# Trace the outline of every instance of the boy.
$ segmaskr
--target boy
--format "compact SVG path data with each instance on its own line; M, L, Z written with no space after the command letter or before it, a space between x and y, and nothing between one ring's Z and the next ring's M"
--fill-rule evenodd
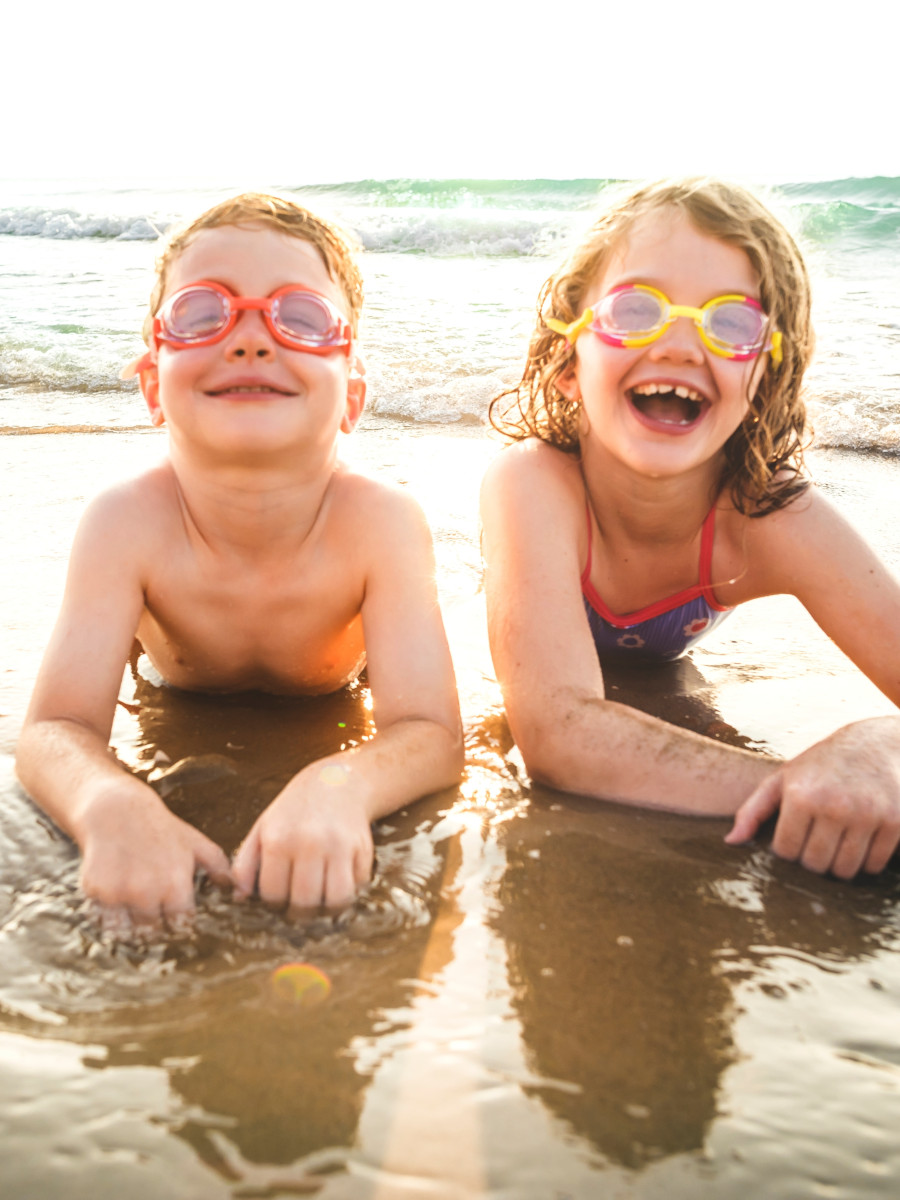
M168 426L169 456L160 466L99 496L90 506L75 538L62 610L39 674L17 752L18 775L34 799L82 848L81 888L100 905L106 925L153 926L193 911L196 868L244 895L256 890L265 902L298 910L345 905L372 873L371 821L458 779L463 761L458 706L451 662L436 597L431 539L423 514L406 494L350 472L337 458L337 433L351 433L364 409L365 383L354 346L363 288L349 248L333 228L290 201L247 193L213 208L168 241L161 257L144 334L150 351L125 372L138 375L153 424ZM168 684L193 690L322 694L341 688L367 667L378 734L364 744L313 763L293 778L254 824L230 866L221 848L170 812L151 788L118 765L107 747L121 676L135 637Z

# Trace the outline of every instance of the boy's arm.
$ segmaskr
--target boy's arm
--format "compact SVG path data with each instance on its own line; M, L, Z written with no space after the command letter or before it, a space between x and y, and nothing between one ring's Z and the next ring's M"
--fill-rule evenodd
M298 910L343 906L370 877L373 859L371 822L426 794L456 783L463 760L459 708L452 665L437 598L432 540L424 515L415 503L402 493L384 492L377 514L368 514L368 562L362 616L376 735L363 744L314 762L296 775L256 822L234 860L233 872L237 886L248 895L256 887L265 902Z
M17 750L17 771L28 792L58 825L75 839L82 851L81 884L85 894L99 902L107 924L129 919L141 925L193 909L193 874L199 865L221 882L231 881L225 854L199 832L172 815L152 789L118 765L107 746L122 674L143 607L137 526L127 519L132 497L119 491L102 496L89 507L76 535L61 612L42 663Z

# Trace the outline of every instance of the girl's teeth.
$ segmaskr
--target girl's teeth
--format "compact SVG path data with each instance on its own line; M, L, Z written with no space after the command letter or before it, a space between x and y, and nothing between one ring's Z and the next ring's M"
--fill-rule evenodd
M639 385L633 389L636 394L649 396L671 392L680 398L687 399L697 403L702 402L702 397L692 389L684 385L678 385L674 387L659 383L650 383L643 385Z

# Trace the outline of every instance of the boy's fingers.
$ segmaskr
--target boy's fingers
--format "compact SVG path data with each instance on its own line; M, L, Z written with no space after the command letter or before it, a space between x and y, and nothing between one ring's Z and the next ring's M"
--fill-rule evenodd
M323 903L326 878L324 858L317 857L302 861L298 860L294 861L289 900L289 906L292 911L307 912L319 909Z
M354 855L353 864L353 871L354 883L357 888L362 887L370 881L372 876L374 863L374 848L371 841L364 847L360 847Z
M291 860L282 853L274 853L270 850L260 859L257 888L260 899L268 905L275 907L283 907L291 895Z
M776 771L759 785L737 810L732 828L724 839L726 843L734 845L744 843L753 837L762 823L775 813L781 801L781 774Z
M231 873L238 896L243 897L251 895L256 887L259 864L259 838L256 830L252 829L236 853L231 868Z
M128 909L121 906L108 906L95 901L94 906L99 918L101 930L103 935L119 940L126 940L132 935L132 922Z
M323 893L325 906L333 910L345 908L352 902L355 896L356 890L352 860L348 858L343 858L338 861L329 862L323 884Z
M229 861L223 850L219 846L203 835L198 833L194 847L195 860L206 872L213 882L221 886L231 886L234 881Z

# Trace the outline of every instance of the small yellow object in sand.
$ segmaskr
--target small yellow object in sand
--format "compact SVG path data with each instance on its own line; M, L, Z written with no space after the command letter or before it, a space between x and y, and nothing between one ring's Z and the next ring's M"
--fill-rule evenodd
M278 999L296 1006L309 1007L323 1002L331 992L331 981L321 970L309 963L295 962L282 965L273 972L271 978L272 989Z

